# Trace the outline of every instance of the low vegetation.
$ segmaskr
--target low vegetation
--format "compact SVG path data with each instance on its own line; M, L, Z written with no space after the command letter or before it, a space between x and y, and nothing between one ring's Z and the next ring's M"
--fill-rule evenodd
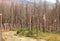
M23 36L21 35L28 37L36 37L36 30L35 29L31 31L28 30L30 29L24 28L19 28L21 29L17 29L17 33L19 36Z
M20 29L17 29L17 35L22 36L30 37L34 38L38 39L36 38L43 39L44 39L48 41L60 41L60 35L58 34L53 33L48 31L45 32L39 31L39 37L37 36L36 29L35 29L31 31L33 33L30 33L28 29L24 28Z

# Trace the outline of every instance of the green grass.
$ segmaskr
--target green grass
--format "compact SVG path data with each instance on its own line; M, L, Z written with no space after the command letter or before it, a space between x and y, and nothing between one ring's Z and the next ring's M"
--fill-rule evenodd
M23 29L17 29L17 35L22 36L30 37L35 38L44 39L48 41L60 41L60 34L53 33L49 31L44 32L40 31L39 30L39 35L37 37L36 30L37 29L32 30L31 32L27 29L25 28L21 28Z
M19 28L21 29L17 29L17 34L20 36L32 37L35 37L36 35L36 30L35 29L31 31L30 31L26 28Z

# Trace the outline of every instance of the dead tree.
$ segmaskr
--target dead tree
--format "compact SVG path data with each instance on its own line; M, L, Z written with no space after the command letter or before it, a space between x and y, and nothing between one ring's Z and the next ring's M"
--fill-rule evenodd
M57 18L58 22L57 20L58 27L54 27L56 28L56 30L60 29L58 28L60 26L59 23L60 25L59 16L59 0L56 0L56 12Z
M43 32L45 32L46 28L46 0L44 2L44 7L43 18L43 24L42 22L43 26Z
M31 10L31 5L28 6L28 10L29 14L28 12L29 20L29 25L30 33L32 31L31 22L32 21L31 18L32 17Z
M11 2L11 30L15 29L14 28L14 4L15 3Z

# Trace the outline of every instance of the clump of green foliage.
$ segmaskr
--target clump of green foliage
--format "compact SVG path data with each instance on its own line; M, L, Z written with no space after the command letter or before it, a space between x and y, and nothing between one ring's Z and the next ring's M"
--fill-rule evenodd
M35 29L31 31L29 29L25 28L19 28L21 29L17 29L17 34L20 36L32 37L36 37L36 29Z
M17 34L23 35L27 33L28 33L28 29L26 28L19 28L21 29L17 29Z

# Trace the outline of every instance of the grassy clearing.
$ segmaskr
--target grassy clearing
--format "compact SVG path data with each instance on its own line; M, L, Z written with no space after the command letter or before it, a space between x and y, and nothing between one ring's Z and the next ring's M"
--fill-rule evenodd
M40 40L41 39L44 39L48 41L60 41L60 35L59 34L49 33L43 33L39 35Z
M60 34L57 34L49 32L50 31L45 32L39 31L39 37L37 37L36 30L37 29L32 30L31 34L32 33L31 35L30 32L28 29L24 28L21 29L17 29L17 33L19 36L23 36L35 38L44 39L48 41L60 41Z

